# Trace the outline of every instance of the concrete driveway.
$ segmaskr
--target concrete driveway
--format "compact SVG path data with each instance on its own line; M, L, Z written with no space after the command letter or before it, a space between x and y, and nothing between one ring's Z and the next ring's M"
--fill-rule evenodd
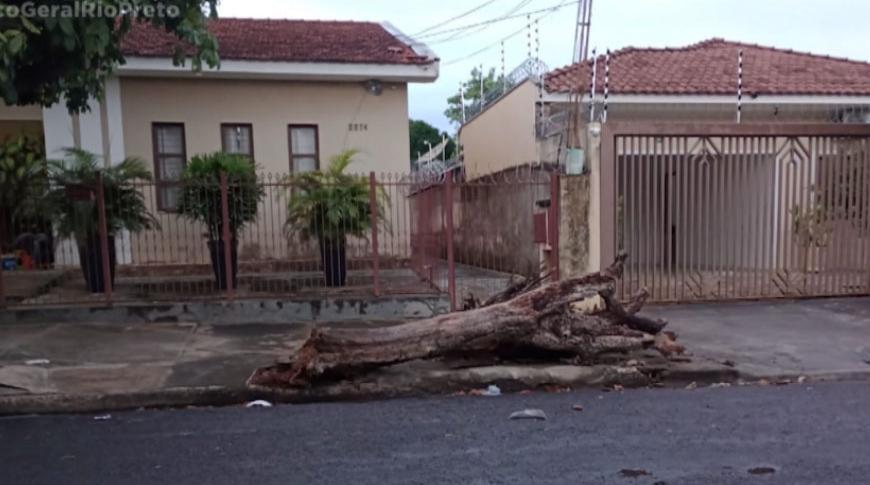
M698 358L733 362L737 370L746 375L770 378L777 376L835 377L839 378L870 377L870 297L803 300L691 304L650 306L643 309L646 315L669 320L669 329L677 332L680 341Z

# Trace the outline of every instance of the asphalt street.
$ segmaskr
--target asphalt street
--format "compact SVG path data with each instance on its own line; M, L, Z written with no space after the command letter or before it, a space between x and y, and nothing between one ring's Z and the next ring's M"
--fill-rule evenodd
M870 382L847 383L733 387L686 390L649 389L607 393L594 390L569 393L539 393L481 397L460 396L361 403L289 405L255 409L234 408L138 411L101 416L87 415L14 417L0 418L0 481L5 484L402 484L421 483L482 484L578 483L611 484L870 484ZM548 420L508 420L511 412L534 407L545 411Z

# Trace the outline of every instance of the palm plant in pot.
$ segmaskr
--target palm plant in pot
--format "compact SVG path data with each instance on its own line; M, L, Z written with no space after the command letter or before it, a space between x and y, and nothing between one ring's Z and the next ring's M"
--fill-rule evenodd
M347 236L365 237L371 229L371 209L370 186L367 178L345 173L357 152L353 150L346 150L332 159L329 167L324 171L305 172L291 177L290 182L292 193L288 205L288 214L285 227L288 232L297 233L303 241L317 240L319 246L322 266L327 286L336 287L345 285L347 273ZM376 199L377 220L386 226L385 213L390 201L384 190L379 190Z
M135 183L149 180L152 176L141 159L130 157L113 166L103 167L99 156L84 150L72 148L65 150L65 159L48 162L50 187L46 195L46 206L51 212L57 236L61 238L73 238L77 244L81 268L89 291L96 293L106 292L102 254L102 241L100 235L98 205L95 195L99 172L102 174L110 271L110 277L114 280L116 262L115 249L115 235L124 230L135 233L146 229L159 228L159 223L148 209L143 192Z
M179 201L178 211L182 215L205 226L207 242L211 261L218 289L227 290L226 246L224 240L224 228L221 193L221 172L227 175L228 226L230 237L231 267L230 272L233 287L237 287L238 257L238 235L245 225L256 220L259 202L263 199L265 192L264 187L257 181L256 168L249 159L239 155L220 152L196 156L191 159L182 173L183 186Z

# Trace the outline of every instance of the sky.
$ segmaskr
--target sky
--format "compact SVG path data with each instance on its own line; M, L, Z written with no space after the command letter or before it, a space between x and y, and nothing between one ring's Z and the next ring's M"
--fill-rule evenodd
M414 119L421 119L452 133L455 129L443 114L448 97L458 93L460 83L468 78L471 69L482 64L486 70L501 69L500 41L511 34L520 32L505 41L505 62L508 73L528 56L525 15L471 30L451 39L449 33L431 35L439 31L474 24L503 16L513 10L518 14L569 4L539 19L540 58L552 69L571 63L577 8L571 0L220 0L218 10L221 17L283 18L344 20L387 21L411 36L481 5L485 6L469 15L419 36L441 59L441 74L435 83L412 84L409 91L409 116ZM631 46L667 47L683 46L714 37L861 60L870 62L870 0L594 0L590 44L601 52ZM474 53L488 46L492 47L478 54Z

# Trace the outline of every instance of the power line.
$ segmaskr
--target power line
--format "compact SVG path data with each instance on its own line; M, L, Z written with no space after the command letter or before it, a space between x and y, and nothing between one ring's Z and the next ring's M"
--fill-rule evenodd
M460 58L440 63L442 67L452 65L466 60L485 52L518 35L527 30L527 26L525 26L492 43L480 49ZM563 4L538 11L539 12L544 11L544 14L535 18L535 21L542 19L562 8L569 5L577 3L576 0ZM527 15L533 12L530 12L523 15Z
M560 4L536 10L524 12L516 14L503 16L476 23L429 33L422 35L416 36L418 39L425 38L467 30L482 26L513 19L527 16L532 14L541 13L550 13L567 6L577 4L579 0L571 0L571 1L560 3Z
M462 31L451 34L448 37L428 42L431 45L440 44L460 40L472 36L489 28L492 24L485 25L467 32ZM516 5L503 15L506 16L513 15L533 1L534 0L521 0Z
M467 55L460 58L441 63L441 66L447 66L455 64L466 60L482 53L498 45L502 42L510 39L522 33L526 30L526 27L522 27L522 28L512 33L496 42Z
M417 33L413 34L413 36L418 36L424 33L443 26L452 22L458 20L467 16L493 3L496 0L488 0L477 6L463 13L431 26Z

